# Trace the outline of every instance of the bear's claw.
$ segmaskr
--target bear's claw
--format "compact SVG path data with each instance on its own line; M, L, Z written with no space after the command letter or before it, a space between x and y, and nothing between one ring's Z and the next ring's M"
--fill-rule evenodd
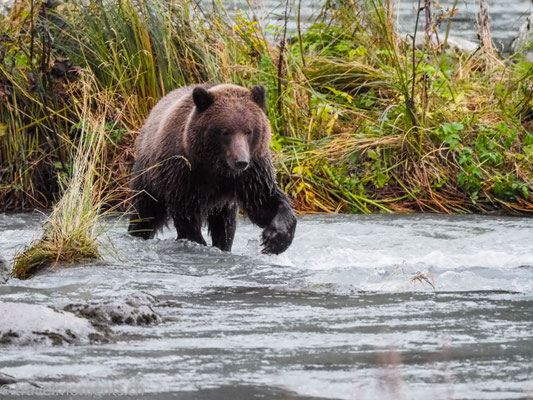
M262 243L263 248L262 253L267 254L279 254L285 251L289 247L292 242L294 235L296 222L294 217L289 221L280 221L276 219L262 232Z

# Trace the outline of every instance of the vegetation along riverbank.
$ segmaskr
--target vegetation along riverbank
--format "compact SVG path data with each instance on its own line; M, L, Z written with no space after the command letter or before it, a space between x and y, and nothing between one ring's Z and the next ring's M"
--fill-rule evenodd
M394 12L377 1L328 1L312 24L300 24L298 3L281 9L284 19L275 27L263 26L251 10L230 16L219 3L204 7L188 1L101 1L57 3L52 9L37 1L18 1L0 20L0 210L49 208L59 200L61 189L79 175L80 152L89 151L91 178L84 181L98 207L125 209L130 194L128 182L133 159L132 142L153 104L175 87L200 82L230 82L249 87L260 83L268 88L269 116L274 132L272 144L279 181L299 212L476 212L533 213L533 86L533 65L518 54L504 60L490 45L488 26L480 26L481 47L469 53L446 46L447 35L435 36L435 25L447 26L454 10L426 17L427 7L419 12L418 32L426 32L424 41L420 35L401 36L394 32ZM289 15L297 20L298 30L289 33L286 28Z

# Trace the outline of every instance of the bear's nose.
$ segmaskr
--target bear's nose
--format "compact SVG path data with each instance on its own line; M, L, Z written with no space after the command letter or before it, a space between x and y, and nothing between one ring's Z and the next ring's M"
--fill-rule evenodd
M249 163L246 161L240 160L235 162L235 167L239 170L243 170L247 168Z

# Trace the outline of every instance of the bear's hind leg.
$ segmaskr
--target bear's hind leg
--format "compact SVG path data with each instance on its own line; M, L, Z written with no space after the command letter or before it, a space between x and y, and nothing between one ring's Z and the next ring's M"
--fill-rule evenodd
M133 206L134 210L130 219L128 230L129 235L140 237L144 239L150 239L154 237L156 232L164 225L167 217L166 206L162 201L158 201L143 191L138 193L133 200Z
M212 245L224 251L231 251L236 229L236 219L238 211L238 207L234 204L229 204L219 208L215 209L210 212L208 216L208 227L212 240Z
M177 215L173 216L174 222L175 227L177 231L177 239L186 239L203 245L207 244L204 239L201 232L202 223L202 219L200 213L192 213L186 216L184 215Z

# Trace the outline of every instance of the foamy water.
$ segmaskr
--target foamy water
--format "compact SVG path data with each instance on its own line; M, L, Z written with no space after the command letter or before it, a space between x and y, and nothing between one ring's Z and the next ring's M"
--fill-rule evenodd
M11 280L0 286L1 300L50 305L60 309L67 303L119 299L142 291L157 297L155 308L165 322L150 327L114 326L117 341L109 344L58 347L0 348L0 372L38 383L40 389L23 382L0 389L0 394L19 398L72 393L68 398L84 399L96 394L151 399L328 398L351 399L398 398L425 399L429 397L481 399L524 398L533 393L533 219L471 216L396 215L348 216L306 216L299 219L295 241L286 253L274 257L260 254L259 229L240 219L233 254L174 240L175 233L169 229L153 241L142 241L125 235L126 223L109 220L109 236L117 253L108 250L103 261L55 270L27 281ZM0 252L9 260L15 251L37 234L42 219L37 214L0 215Z

